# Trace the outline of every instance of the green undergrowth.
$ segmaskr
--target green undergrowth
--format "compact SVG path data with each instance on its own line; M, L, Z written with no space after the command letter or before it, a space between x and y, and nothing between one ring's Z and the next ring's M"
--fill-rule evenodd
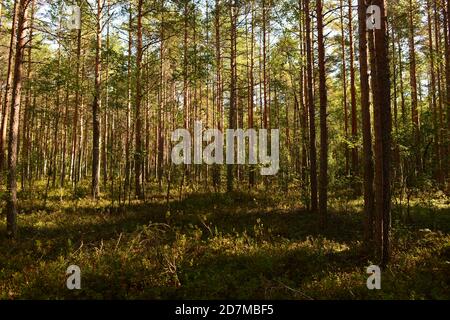
M431 201L416 201L411 205L407 217L403 205L394 205L392 259L389 266L382 272L382 290L368 290L366 286L366 268L372 264L361 243L363 220L360 200L349 200L344 204L331 199L330 221L326 229L320 227L318 217L300 206L295 193L239 192L231 194L193 192L179 199L174 194L168 207L164 196L155 197L144 203L132 201L119 205L106 200L94 201L85 197L75 198L62 195L59 189L50 193L44 206L42 200L29 199L24 195L20 203L19 236L14 241L5 237L5 215L1 213L0 230L0 299L270 299L450 299L450 203L445 197ZM71 291L66 288L66 268L71 265L79 265L82 273L81 281L82 289Z

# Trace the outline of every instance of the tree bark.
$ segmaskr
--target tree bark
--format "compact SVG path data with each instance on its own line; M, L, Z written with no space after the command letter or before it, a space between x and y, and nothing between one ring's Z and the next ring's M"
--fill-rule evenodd
M12 23L10 42L9 46L8 63L4 97L3 101L0 132L0 177L3 176L3 172L5 168L6 149L5 147L7 135L8 121L10 105L9 98L10 94L11 84L13 80L13 66L14 50L16 38L16 25L18 17L19 9L18 2L14 1L14 11Z
M76 73L75 78L76 76L75 101L75 105L73 118L72 129L72 140L71 163L71 179L74 185L75 185L77 181L76 158L78 145L77 146L78 136L78 123L80 104L80 90L81 92L80 83L81 56L81 28L76 31L77 44L76 51Z
M365 0L358 0L359 43L360 82L361 98L360 96L361 102L363 137L363 146L364 182L364 206L365 228L365 240L369 247L373 238L373 225L374 205L373 186L374 172L371 130L371 123L369 87L368 61L367 50L367 41L366 18L367 5Z
M17 236L17 179L16 175L19 138L19 125L21 101L23 57L27 39L25 35L28 21L28 7L31 0L20 0L18 3L16 41L14 69L14 74L12 86L12 100L10 116L9 129L8 154L8 172L7 191L6 204L7 226L7 235L13 238Z
M313 89L312 51L311 38L312 37L311 30L311 23L310 0L305 0L304 2L306 19L305 20L306 34L307 68L307 85L309 118L310 144L310 192L311 210L316 213L318 208L317 189L317 165L316 142L315 112Z
M25 183L29 178L29 137L30 125L29 121L30 115L30 109L32 101L32 89L31 85L32 69L32 52L33 36L34 20L35 4L35 0L31 0L31 9L29 27L28 48L27 75L26 80L27 82L25 100L23 120L22 137L22 165L21 184L22 190L25 190Z
M345 158L345 174L348 175L350 170L349 167L350 163L350 159L348 143L348 116L347 93L347 78L346 57L345 42L344 23L343 0L340 0L340 14L341 36L341 46L342 64L342 68L341 73L342 71L343 95L343 100L344 122L344 134L346 139L344 148L345 148L344 152Z
M351 101L351 105L352 145L351 152L352 150L352 174L356 176L359 174L359 169L358 150L357 146L358 136L357 108L356 97L355 74L354 61L353 24L352 17L353 17L352 10L353 12L352 4L352 0L349 0L348 4L349 6L349 15L348 13L349 21L349 25L348 23L349 31L350 60L350 83Z
M143 182L142 171L142 164L143 152L141 134L142 127L141 112L141 103L142 97L141 80L142 70L141 72L143 54L142 31L143 0L138 0L137 15L137 41L136 64L136 95L135 118L136 125L135 126L135 149L136 147L135 156L135 188L136 196L139 200L143 198L142 182Z
M320 163L319 186L319 211L321 218L321 224L326 227L327 221L327 207L328 175L328 139L327 116L327 93L326 78L325 55L325 51L323 29L323 7L322 0L317 0L316 6L318 37L318 56L319 72L320 118Z
M237 73L236 56L237 36L236 32L237 24L237 12L236 1L234 0L230 2L230 9L231 33L231 55L230 60L231 68L230 91L230 105L228 121L228 129L234 129L236 126L236 115L237 97L236 93L237 87ZM227 164L227 191L229 192L233 191L234 177L233 168L233 164Z
M102 45L101 24L102 4L102 0L97 0L96 35L95 73L94 98L92 107L93 117L93 128L92 175L92 181L91 192L94 199L98 198L99 190L100 160L100 118L101 96L101 53Z
M382 232L375 236L379 239L378 244L382 246L377 248L377 253L383 267L388 264L390 256L390 238L391 216L391 187L390 183L391 137L391 112L389 63L387 27L387 22L385 4L385 0L375 0L374 4L380 6L382 15L381 24L381 29L375 30L375 39L376 75L378 102L374 109L375 119L375 176L376 186L375 190L376 204L376 216L381 226Z
M413 143L415 147L414 149L416 160L416 170L419 171L421 167L421 145L418 106L417 80L416 65L415 33L414 23L415 9L413 5L413 0L409 0L409 51L410 77L411 99L411 113L413 129L414 137L415 141Z

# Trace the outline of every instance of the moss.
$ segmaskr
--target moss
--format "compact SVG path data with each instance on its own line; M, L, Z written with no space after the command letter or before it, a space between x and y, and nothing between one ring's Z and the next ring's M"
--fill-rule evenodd
M131 202L121 207L106 200L95 202L85 198L74 197L66 190L62 199L59 192L49 198L44 208L39 200L27 199L21 202L19 221L20 235L16 240L6 239L3 215L0 224L0 299L166 299L170 298L213 299L450 299L450 238L449 231L450 211L448 203L441 198L425 203L417 198L411 210L411 221L396 220L396 212L401 212L400 207L394 207L393 251L391 264L382 273L382 290L370 291L366 288L366 267L373 263L362 249L362 226L361 201L357 199L333 207L346 209L332 211L329 227L325 230L320 227L316 216L298 207L299 196L292 191L286 194L260 192L227 194L193 193L180 200L173 200L168 211L164 197L146 204ZM66 268L73 264L80 266L82 273L82 289L73 291L66 290ZM343 200L332 199L332 204Z

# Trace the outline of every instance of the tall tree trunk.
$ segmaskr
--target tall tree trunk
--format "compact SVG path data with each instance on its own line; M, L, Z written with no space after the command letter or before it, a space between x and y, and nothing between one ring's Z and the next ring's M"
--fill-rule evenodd
M189 0L185 0L184 5L184 25L183 48L183 112L184 128L189 130L190 126L190 90L190 85L188 76L189 70L188 48L189 32L189 17L190 13L189 6ZM183 173L182 178L180 190L180 196L182 193L182 189L185 182L185 176L189 175L189 171L190 167L189 164L185 164Z
M409 42L410 76L411 98L411 111L414 139L413 145L415 146L416 164L416 169L418 172L421 168L421 145L419 120L418 105L417 77L416 68L416 60L415 37L414 19L415 13L415 6L413 6L413 0L409 0Z
M437 68L436 72L437 84L436 82L437 88L436 100L438 100L436 115L436 136L437 159L438 165L436 177L438 182L443 185L446 179L447 171L443 171L444 165L443 156L445 154L444 147L444 136L443 138L444 130L444 111L443 111L445 100L445 91L442 84L445 83L444 76L444 68L445 54L442 58L441 48L444 48L447 35L445 28L442 29L442 24L441 20L440 11L438 8L439 5L445 7L442 2L438 3L434 2L433 6L434 16L434 27L435 51L437 55L436 61ZM444 39L442 39L441 30L444 30Z
M307 67L304 62L300 71L300 81L299 98L300 110L298 110L298 117L301 129L301 136L298 138L301 144L301 183L302 193L306 193L308 186L308 147L309 141L308 128L309 124L308 117L308 99L307 71L306 73ZM300 41L300 51L303 57L306 53L305 17L302 7L303 0L299 0L299 19ZM310 204L307 201L308 210Z
M367 5L365 0L358 0L359 43L360 82L360 83L363 138L363 146L364 180L364 205L365 227L365 240L370 248L370 243L373 238L374 201L373 188L374 172L372 144L371 127L370 101L369 90L368 60L367 51L367 41L366 18Z
M311 210L316 213L318 208L317 189L317 165L316 142L315 112L313 91L312 48L311 41L312 36L311 31L311 23L310 0L305 0L304 2L306 19L305 18L306 36L307 66L307 81L308 101L310 136L310 178Z
M445 132L446 144L447 144L444 148L444 153L443 158L446 159L445 164L445 172L447 172L447 189L450 190L450 180L448 174L450 167L450 104L450 0L446 0L446 11L444 8L444 26L446 37L445 50L445 68L446 90L446 102L445 102L447 118L447 124ZM443 7L445 8L445 4Z
M130 190L130 179L131 167L130 152L132 147L131 144L132 137L131 136L131 111L132 89L131 76L132 78L132 63L131 65L133 39L132 34L133 22L133 16L132 3L130 0L129 7L128 36L128 46L127 69L127 98L126 121L126 129L125 152L125 174L124 191L125 197Z
M0 31L2 31L3 23L3 4L0 0ZM2 110L3 105L2 100L3 102L3 96L1 93L2 89L0 89L0 126L2 121L1 115L2 115L1 109ZM3 79L0 79L0 88L3 88Z
M359 175L358 147L357 149L356 145L358 138L357 112L356 92L355 79L354 57L353 28L352 0L349 0L348 4L349 6L349 12L348 16L349 20L349 29L350 63L350 81L351 103L351 113L352 147L351 149L352 153L352 175Z
M65 183L66 167L66 159L67 139L68 123L67 118L68 118L69 96L69 89L67 85L66 86L66 93L64 101L64 108L63 127L63 131L61 156L60 173L60 184L59 184L61 189L63 188ZM62 195L62 191L60 194Z
M326 227L327 219L327 206L328 176L328 139L327 116L327 95L326 78L325 55L324 37L323 32L324 27L323 22L323 7L322 0L317 0L316 6L318 37L318 54L319 74L320 108L320 155L319 193L319 210L321 217L321 224Z
M22 79L23 58L26 42L26 38L25 34L28 20L27 14L30 0L20 0L18 4L17 19L16 43L14 69L14 74L12 86L12 100L10 117L9 130L8 153L8 173L6 205L7 225L7 235L14 238L17 234L17 179L16 175L19 138L19 125L21 101Z
M9 48L7 73L4 97L3 101L2 110L1 120L0 135L0 179L3 175L3 171L5 170L6 146L7 131L8 125L8 120L10 105L9 98L11 86L13 79L13 67L14 49L16 37L16 24L18 19L19 9L18 2L14 0L13 16Z
M80 94L81 90L80 85L80 80L81 58L81 28L76 31L77 44L76 51L76 73L75 77L76 81L75 96L75 103L73 119L72 128L72 141L71 164L71 179L75 186L77 180L76 167L76 162L78 134L78 123L80 104Z
M255 36L254 31L255 27L254 20L254 1L252 0L251 3L251 21L250 54L249 78L249 91L248 96L249 94L248 102L249 100L248 119L248 128L253 130L254 126L254 85L255 87L254 78L254 46ZM249 184L252 188L255 183L255 172L254 167L251 167L249 174Z
M109 138L108 134L109 120L109 112L110 114L109 105L109 65L110 29L110 0L106 0L106 4L106 43L105 72L105 78L104 82L105 92L104 94L105 98L105 104L103 108L103 124L102 144L101 153L101 165L103 189L107 187L108 175L108 156Z
M141 103L142 97L141 80L142 70L141 72L143 54L142 31L143 0L138 0L138 5L137 9L138 13L137 18L137 41L136 64L136 95L135 118L136 123L135 126L135 149L136 147L135 156L135 189L137 198L141 199L143 198L142 181L143 183L142 170L142 164L143 152L141 134L142 127L141 112Z
M263 122L264 128L268 128L268 118L270 115L268 114L269 110L268 92L267 71L267 12L266 1L262 0L262 36L263 48L262 46L263 56L263 89L264 103Z
M375 0L374 4L380 6L382 15L381 24L381 29L375 30L375 41L376 75L378 103L374 108L375 122L375 183L376 211L377 223L381 224L381 233L376 235L378 247L377 252L383 267L389 262L390 254L390 237L391 215L391 187L390 183L391 137L391 112L390 89L389 60L388 50L387 21L386 15L385 0Z
M231 34L231 55L230 60L231 68L230 91L230 103L228 129L234 129L236 125L236 116L237 96L236 92L237 88L237 80L236 51L237 41L236 37L237 19L237 12L236 1L234 0L230 3L230 8ZM232 164L227 164L227 191L229 192L233 191L233 183L234 177Z
M220 0L216 0L215 3L215 52L216 74L216 98L217 118L216 122L218 130L222 130L223 128L222 122L223 116L223 102L222 79L222 71L221 38L220 26L221 18L220 20L221 9ZM220 167L216 164L213 170L213 183L215 191L220 184Z
M343 95L343 100L344 122L344 132L346 141L344 146L345 148L344 152L345 158L345 174L348 175L349 173L349 167L350 159L348 143L347 144L348 138L348 116L347 93L347 76L346 59L345 38L344 27L344 23L343 0L340 0L340 15L341 37L341 48L342 64L342 68L341 73L342 71Z
M97 0L96 43L95 66L95 87L92 113L93 111L93 131L92 166L92 196L95 200L98 196L99 191L100 159L100 118L101 96L101 55L102 43L101 26L102 2L101 0Z
M427 19L428 39L429 45L430 67L430 87L429 91L430 101L430 108L432 112L433 116L434 136L434 143L436 160L436 164L433 170L433 176L437 179L439 179L441 175L440 172L440 158L439 135L439 126L437 105L436 84L435 61L435 56L433 41L432 25L431 12L431 7L430 0L427 0L426 7L427 5Z
M21 186L24 191L25 187L25 180L28 180L29 176L29 140L28 140L30 128L29 118L30 116L30 107L32 99L31 76L32 78L32 52L33 36L34 20L35 4L35 0L31 0L31 8L29 28L28 47L27 77L26 78L27 83L24 110L23 120L22 137L22 171Z
M158 108L157 112L158 120L158 134L157 138L158 144L158 158L157 177L160 190L162 187L163 172L164 152L163 115L162 113L165 107L164 90L164 53L165 47L164 36L164 15L162 12L161 16L160 37L160 88ZM162 1L161 5L164 6L164 2Z

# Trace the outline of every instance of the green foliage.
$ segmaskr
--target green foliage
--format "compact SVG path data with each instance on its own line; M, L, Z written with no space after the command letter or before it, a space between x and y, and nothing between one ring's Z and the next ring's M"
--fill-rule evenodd
M30 201L23 205L19 218L20 238L12 241L5 238L3 218L0 223L0 299L40 298L45 299L151 299L171 298L299 299L449 299L450 285L448 275L450 268L450 202L445 195L428 202L415 198L411 213L413 220L406 224L394 219L393 244L393 257L389 268L382 272L382 290L372 292L367 289L365 268L374 262L368 259L361 245L362 233L362 218L358 208L360 202L347 202L345 211L334 212L327 231L320 227L316 216L306 211L292 209L299 193L276 193L190 194L180 201L172 200L170 214L165 213L165 203L156 201L146 205L131 203L126 207L111 211L111 203L107 201L93 202L84 198L85 190L81 187L74 191L74 199L70 198L71 193L61 202L57 196L49 198L49 207L40 211L35 210L36 204ZM72 264L80 265L82 272L82 290L70 291L66 289L65 269Z

